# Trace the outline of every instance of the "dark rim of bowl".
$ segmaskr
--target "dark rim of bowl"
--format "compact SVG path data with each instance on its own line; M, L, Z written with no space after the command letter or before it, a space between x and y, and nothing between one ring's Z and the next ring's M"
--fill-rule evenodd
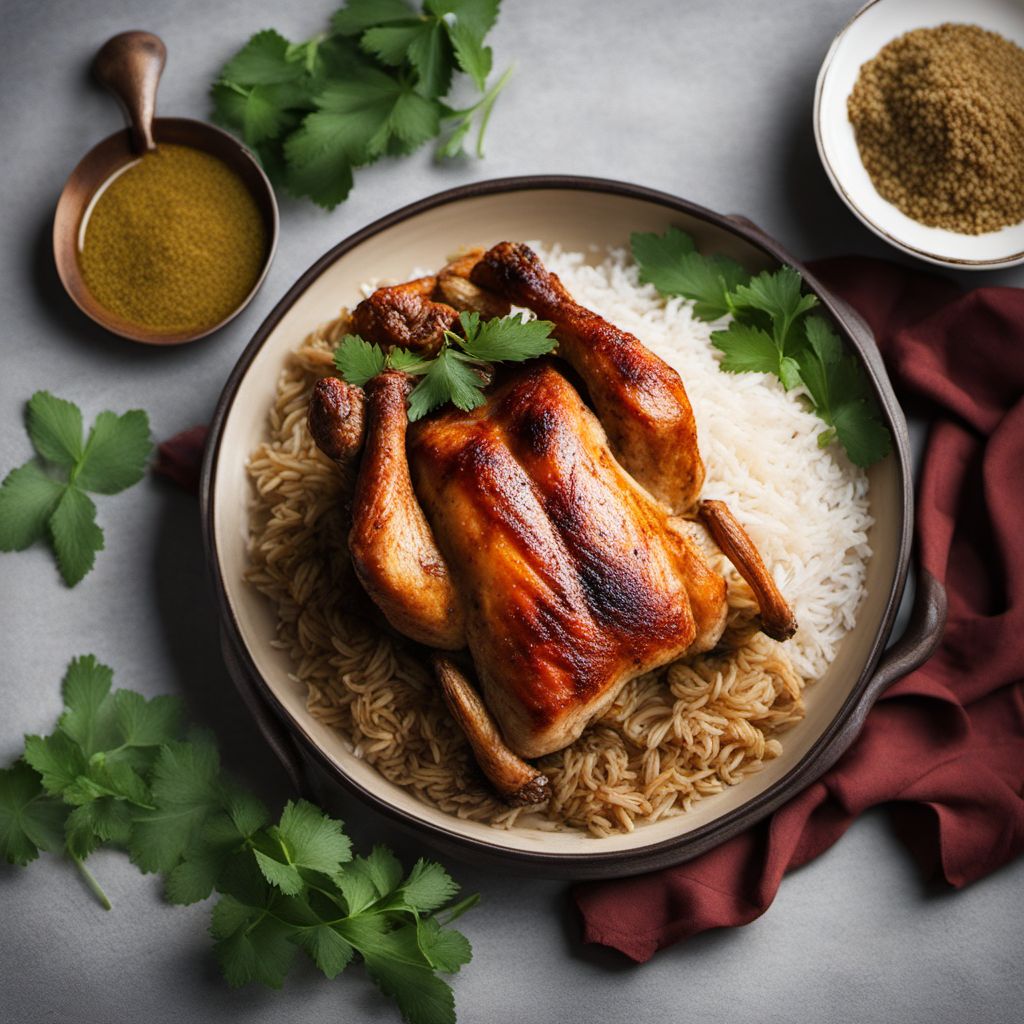
M893 624L905 584L910 557L913 498L909 468L909 440L904 417L878 356L849 324L850 315L801 263L747 220L722 215L667 193L613 180L571 175L535 175L481 181L440 192L405 206L369 224L334 246L305 271L269 314L239 358L224 387L209 432L200 485L203 540L225 633L246 677L237 683L255 688L283 724L289 736L334 779L378 811L412 831L428 835L436 845L467 858L543 869L567 877L594 878L637 873L676 864L698 855L758 822L826 771L859 730L863 717L855 712L874 697L870 684ZM222 431L246 371L268 336L302 293L331 263L378 233L426 211L470 198L517 191L572 190L641 200L699 219L737 236L776 261L796 267L857 354L872 383L892 435L901 493L898 557L882 620L859 678L836 715L796 765L780 779L738 807L686 833L640 847L624 850L558 854L508 849L435 824L401 810L348 776L297 724L253 663L228 599L219 560L215 534L215 484Z

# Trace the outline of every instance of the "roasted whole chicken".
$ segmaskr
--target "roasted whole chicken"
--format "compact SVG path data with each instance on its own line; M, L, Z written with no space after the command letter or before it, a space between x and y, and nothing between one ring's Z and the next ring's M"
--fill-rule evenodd
M357 465L348 542L356 575L394 630L430 649L438 682L484 773L509 803L537 803L548 796L548 779L526 761L568 746L611 703L626 681L679 658L709 651L717 645L727 621L726 580L711 568L681 520L699 518L758 598L762 631L781 641L792 635L797 623L751 540L723 503L698 499L704 476L692 411L680 375L635 338L578 304L526 245L504 241L487 251L473 251L432 276L376 291L352 312L353 331L385 348L405 347L424 354L436 351L446 330L458 330L459 310L476 310L486 319L523 306L554 325L557 357L533 360L497 374L482 405L467 413L450 405L410 424L405 403L415 380L404 373L386 369L360 388L326 377L314 387L309 409L309 428L320 449L348 472ZM561 359L584 393L562 372Z

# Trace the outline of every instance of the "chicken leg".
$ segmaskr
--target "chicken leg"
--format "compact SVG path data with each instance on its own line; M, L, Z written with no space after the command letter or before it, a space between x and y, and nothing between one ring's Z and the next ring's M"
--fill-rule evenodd
M550 796L550 784L547 777L520 758L509 749L481 698L460 669L448 658L434 654L433 665L448 707L469 743L479 767L501 797L512 806L523 806L542 802Z
M349 548L356 573L365 590L395 629L414 640L438 649L455 650L465 646L464 616L460 599L412 488L405 448L407 424L406 398L413 385L412 377L390 370L374 377L365 385L366 435L354 493ZM352 387L331 378L317 383L311 403L309 421L315 442L332 458L350 441L352 432L344 427L338 396Z
M487 251L469 274L474 283L505 296L514 304L528 307L539 317L553 322L559 356L565 359L583 379L594 407L606 431L612 450L623 467L655 496L677 513L688 514L696 503L706 473L698 449L694 416L680 375L633 336L576 303L556 276L548 271L531 249L522 243L501 242Z
M762 631L773 639L783 642L793 636L797 628L796 618L765 565L759 552L746 532L725 503L717 500L700 501L699 516L715 542L736 568L753 592L759 608Z

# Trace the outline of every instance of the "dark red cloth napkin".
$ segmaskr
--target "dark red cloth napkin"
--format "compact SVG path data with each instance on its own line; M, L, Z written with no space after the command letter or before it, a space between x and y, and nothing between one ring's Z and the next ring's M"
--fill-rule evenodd
M872 327L899 396L934 421L919 485L917 530L922 563L948 589L949 611L942 646L927 664L892 687L869 714L862 735L831 771L761 824L680 867L629 879L576 886L585 940L614 947L636 961L645 961L661 948L708 929L749 923L768 908L786 871L802 865L831 846L861 812L878 805L898 803L907 813L914 851L956 888L994 871L1024 850L1024 349L1024 289L982 288L966 294L944 280L881 261L855 257L820 262L813 268L824 284L855 307ZM162 445L157 468L188 489L196 490L205 431L196 427Z
M933 420L918 492L917 533L922 565L947 587L949 609L942 646L925 665L890 688L870 713L860 737L831 771L760 824L689 863L644 876L576 886L574 895L582 916L584 940L611 946L642 963L662 948L708 929L746 924L766 912L786 871L806 863L836 842L859 814L877 805L897 803L905 811L915 854L956 888L990 873L1024 851L1024 355L1024 290L990 287L964 293L948 282L882 261L853 257L820 262L813 268L824 284L858 310L872 327L898 395Z

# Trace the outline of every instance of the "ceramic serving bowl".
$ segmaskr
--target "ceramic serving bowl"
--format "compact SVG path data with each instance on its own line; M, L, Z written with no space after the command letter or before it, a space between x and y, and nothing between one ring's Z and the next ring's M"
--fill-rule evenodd
M878 194L861 160L846 106L862 65L874 57L882 47L907 32L951 22L970 23L997 33L1024 47L1024 2L1017 0L872 0L852 18L832 43L819 72L814 99L814 129L818 151L829 178L843 200L866 226L897 248L932 263L962 269L994 269L1024 263L1024 222L980 235L968 235L924 225L914 220Z
M806 692L807 717L786 735L783 754L734 787L702 801L688 813L599 841L576 831L555 832L526 827L503 830L459 819L426 805L354 755L344 737L307 712L305 687L292 678L288 654L274 647L275 619L269 603L245 581L250 486L245 471L250 452L264 435L267 414L285 358L313 327L336 316L340 305L358 302L362 281L400 277L415 266L439 266L457 248L507 239L534 239L580 251L627 244L630 231L663 231L673 224L694 235L700 249L728 254L755 271L793 260L748 221L724 217L668 195L621 183L573 177L532 177L473 184L417 202L375 222L334 247L304 273L267 318L239 360L226 385L212 425L202 480L204 536L223 622L226 658L245 703L256 713L270 741L294 772L306 756L318 762L337 782L448 853L557 876L594 877L634 873L691 858L758 820L823 772L854 738L871 703L890 682L928 657L940 629L945 596L927 574L918 579L915 614L901 641L885 651L907 574L911 543L912 497L906 424L870 335L853 312L825 293L805 269L796 264L865 366L894 439L894 452L870 470L870 501L875 523L869 538L874 553L868 566L867 597L828 674Z

